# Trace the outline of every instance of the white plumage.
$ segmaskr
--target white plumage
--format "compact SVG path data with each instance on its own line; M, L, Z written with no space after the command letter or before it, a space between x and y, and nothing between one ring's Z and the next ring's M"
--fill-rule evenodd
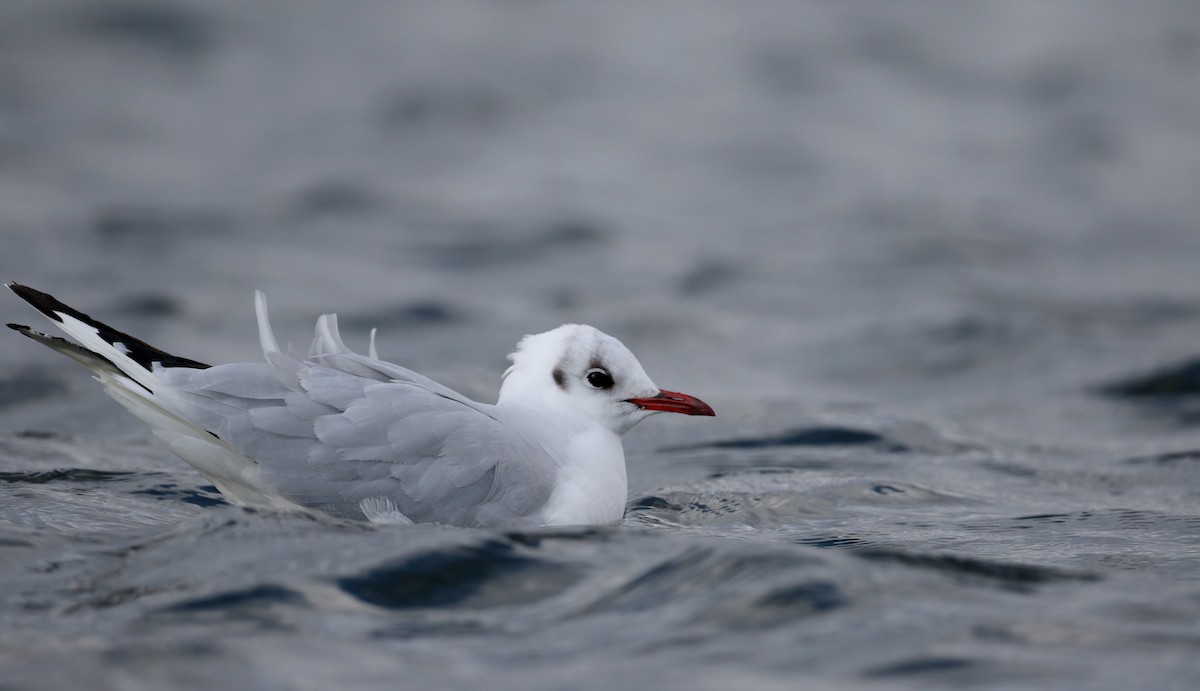
M341 340L334 314L318 318L313 346L307 356L281 351L272 332L263 295L258 292L255 303L265 363L237 363L212 366L171 355L94 320L46 294L18 284L8 286L58 325L75 343L14 324L9 326L91 368L108 393L147 425L173 451L210 480L235 504L316 510L377 523L437 522L465 526L509 526L612 523L622 518L627 494L625 463L620 436L654 411L712 416L712 409L696 398L657 388L621 342L591 327L571 324L521 339L495 405L477 403L411 370L377 359L373 333L368 356L352 352Z

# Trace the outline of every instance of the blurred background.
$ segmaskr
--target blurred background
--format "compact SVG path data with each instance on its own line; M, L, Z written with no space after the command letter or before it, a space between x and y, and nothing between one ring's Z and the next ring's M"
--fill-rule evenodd
M517 339L568 322L587 322L625 341L659 385L701 396L718 411L715 421L655 419L629 434L632 529L583 534L576 549L491 536L475 551L478 599L426 612L405 599L356 617L311 593L346 575L390 582L408 570L375 570L380 556L439 542L456 574L469 533L357 531L235 511L66 360L13 334L0 335L0 447L4 460L0 563L17 565L0 584L14 637L0 637L31 680L58 669L62 686L104 682L110 688L215 687L222 669L265 689L288 677L301 689L340 686L350 672L372 681L392 679L398 659L432 689L453 664L466 688L511 681L560 688L587 679L666 686L690 669L694 688L791 687L796 669L834 679L1011 684L1087 679L1098 687L1188 688L1195 683L1200 422L1200 4L1192 0L651 2L207 0L3 0L0 4L0 280L26 283L175 354L208 362L259 359L251 291L266 291L278 337L306 350L317 315L337 311L347 343L362 350L376 326L381 355L490 403ZM500 554L527 559L537 600L514 602ZM5 294L3 321L45 325L25 304ZM315 544L338 545L344 565L311 559ZM218 664L194 651L224 639ZM284 578L275 564L308 565Z
M0 8L0 275L47 291L169 350L204 361L256 358L251 290L267 291L278 330L303 348L317 313L337 311L351 344L378 325L382 354L491 401L506 354L520 336L570 321L589 322L625 340L659 382L731 404L770 399L869 400L1053 439L1069 429L1121 423L1091 403L1088 388L1200 354L1200 8L1190 2L823 3L273 2L111 2L8 0ZM54 360L9 337L0 350L8 390L27 381L75 388L79 378L24 366ZM23 305L9 300L5 320L30 320Z

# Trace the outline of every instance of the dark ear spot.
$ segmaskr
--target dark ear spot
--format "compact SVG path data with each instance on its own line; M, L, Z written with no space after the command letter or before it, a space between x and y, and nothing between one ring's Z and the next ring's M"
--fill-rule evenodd
M562 389L566 390L566 378L562 368L555 368L552 373L552 376L557 386Z

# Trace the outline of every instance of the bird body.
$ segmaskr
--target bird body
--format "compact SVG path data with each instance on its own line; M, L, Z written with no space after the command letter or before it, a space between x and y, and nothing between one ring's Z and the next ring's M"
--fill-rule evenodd
M12 282L11 289L57 324L74 342L11 323L10 327L86 365L113 398L144 422L174 452L194 467L235 504L322 511L341 517L381 523L435 522L462 526L502 527L612 523L622 519L627 494L626 467L620 436L650 414L660 411L712 416L712 409L694 397L658 389L621 342L589 326L570 324L522 339L512 356L496 405L476 402L406 368L379 359L372 342L368 355L355 354L341 341L334 314L318 318L315 341L306 357L279 349L272 332L263 295L256 295L258 326L265 362L210 365L169 354L78 312L46 294Z

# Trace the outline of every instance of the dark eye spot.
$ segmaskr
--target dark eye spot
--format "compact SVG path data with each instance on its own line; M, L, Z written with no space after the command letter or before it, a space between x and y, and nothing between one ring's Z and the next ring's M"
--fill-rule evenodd
M588 371L585 376L587 381L592 387L605 390L611 389L614 385L614 380L605 369L595 368Z

